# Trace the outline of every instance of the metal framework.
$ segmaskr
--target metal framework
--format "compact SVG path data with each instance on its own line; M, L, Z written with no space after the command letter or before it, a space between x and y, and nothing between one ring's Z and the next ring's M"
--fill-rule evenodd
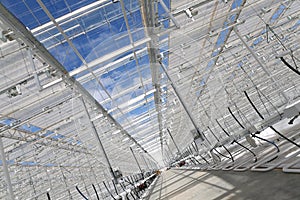
M164 165L173 165L182 159L196 165L209 166L214 169L235 170L250 169L249 160L242 160L242 155L256 156L262 166L269 157L267 145L276 145L273 140L281 138L274 130L271 136L256 135L277 123L292 117L288 108L293 108L293 120L288 122L297 124L297 108L300 91L299 66L300 2L295 0L213 0L183 0L179 1L167 0L152 1L148 0L88 0L75 2L70 0L45 1L39 0L22 1L1 1L0 8L0 53L1 57L0 102L0 199L80 199L83 195L91 199L100 197L104 199L118 198L138 181ZM286 171L296 171L299 164L296 151L292 160L281 159L277 164L290 163L282 168ZM286 141L281 141L278 156L286 156L293 147ZM289 131L286 136L295 138L293 142L297 144L299 135L298 131ZM130 199L139 198L139 192L131 192ZM121 182L118 176L120 171L125 179Z

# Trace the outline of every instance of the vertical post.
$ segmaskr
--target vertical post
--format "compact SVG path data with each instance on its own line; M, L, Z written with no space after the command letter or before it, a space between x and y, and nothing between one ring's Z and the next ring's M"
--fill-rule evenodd
M168 128L167 131L170 136L170 137L174 144L179 154L181 154L181 153L172 135L170 131L169 130Z
M196 126L196 122L192 116L191 112L189 111L187 106L184 101L183 101L181 96L177 88L174 84L174 82L170 76L169 75L166 68L162 62L160 60L159 62L161 66L161 67L169 80L170 80L171 84L171 85L177 96L183 107L192 123L194 127L202 141L204 141L204 138L202 134L198 129L197 124Z
M150 171L150 169L147 162L146 161L145 157L144 157L142 153L141 156L143 159L145 163L148 170Z
M110 162L103 145L101 140L95 127L93 121L92 123L91 118L86 106L86 105L83 99L82 98L81 96L80 99L84 108L85 114L87 115L90 126L94 135L95 135L101 149L104 155L106 161L109 167L109 172L110 170L111 175L116 182L116 178L114 173Z
M170 148L167 142L166 145L168 148L169 154L171 155L171 159L174 159L174 157Z
M168 164L170 163L172 159L170 157L167 151L164 152L166 152L165 156L166 154L166 160Z
M130 146L130 149L136 162L141 173L143 174L143 172L137 159L134 153L132 148Z
M32 50L30 49L27 50L30 64L33 70L34 80L35 78L36 85L39 91L42 89L39 79L37 70L35 64L33 60Z
M4 147L3 144L2 137L0 137L0 155L1 157L3 170L5 178L6 183L8 188L8 192L11 199L13 200L15 199L12 186L9 172L7 163L5 155Z
M257 62L259 65L271 80L276 86L277 88L281 88L281 87L265 66L260 60L255 53L249 46L243 38L235 26L233 29L235 33L247 49L253 57ZM284 92L282 91L280 92L282 96L283 96L286 101L287 103L289 99L288 98Z
M152 170L156 169L156 167L154 163L153 165L153 161L149 159L149 164L151 169L152 167L151 171L154 171Z

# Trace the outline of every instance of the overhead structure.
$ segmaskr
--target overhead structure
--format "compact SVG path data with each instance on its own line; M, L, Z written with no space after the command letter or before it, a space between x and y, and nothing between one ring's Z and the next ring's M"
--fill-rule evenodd
M0 6L0 53L1 57L0 80L0 199L61 199L100 198L105 199L120 198L122 192L139 199L140 193L133 189L127 194L129 188L141 179L148 180L153 178L152 173L165 165L171 165L188 158L195 164L223 161L217 152L225 154L234 163L238 151L256 158L255 138L274 144L269 139L256 135L269 127L273 128L273 138L279 137L273 125L285 118L292 119L290 125L296 120L300 90L299 65L300 2L295 0L214 0L155 0L84 0L80 1L66 0L47 1L43 0L11 1L2 0ZM199 156L202 161L195 160L195 156Z

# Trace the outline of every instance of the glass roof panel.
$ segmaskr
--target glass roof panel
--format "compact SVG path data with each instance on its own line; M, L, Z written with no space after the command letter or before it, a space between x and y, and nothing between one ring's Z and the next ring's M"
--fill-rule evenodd
M94 157L101 160L101 167L94 172L99 175L106 170L105 161L92 134L94 125L112 163L128 173L136 170L137 166L132 165L133 158L127 158L131 147L138 152L148 150L158 157L168 150L174 159L178 158L176 145L172 142L171 133L183 154L189 151L188 146L199 137L197 132L209 139L197 143L202 152L209 152L218 138L223 142L240 135L241 131L229 112L229 107L251 128L260 126L260 122L245 96L246 91L264 116L270 116L283 110L285 100L291 101L298 97L299 81L276 57L287 49L293 50L287 56L287 60L297 64L299 52L299 1L237 0L225 1L187 0L175 1L164 0L167 8L163 8L161 1L150 1L128 0L121 1L93 0L76 1L72 0L24 0L19 2L3 0L1 2L11 11L44 46L46 50L32 40L31 34L23 35L25 31L12 34L8 24L4 23L0 44L3 61L0 83L2 90L0 94L1 110L0 126L19 131L23 140L11 139L12 135L5 132L6 151L12 150L15 154L9 160L12 169L17 164L25 166L36 166L38 175L38 166L56 166L50 173L58 174L61 166L77 165L76 170L82 170L91 162L91 166L98 166ZM32 159L34 148L43 149L43 156L39 156L40 161ZM49 58L48 51L60 62L58 63ZM19 121L23 123L11 128L10 124ZM79 181L80 173L71 184ZM230 133L230 138L224 133L223 128ZM56 145L60 145L57 151L52 148ZM52 152L60 157L52 157ZM22 159L16 161L20 154ZM289 57L292 52L295 58ZM161 70L164 65L167 71ZM212 131L217 137L212 137Z

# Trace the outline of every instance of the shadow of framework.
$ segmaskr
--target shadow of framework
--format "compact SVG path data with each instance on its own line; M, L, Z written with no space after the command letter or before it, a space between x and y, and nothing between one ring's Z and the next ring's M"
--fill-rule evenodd
M248 171L244 172L224 171L208 171L204 172L202 171L177 169L168 171L167 173L172 173L172 176L166 180L158 181L150 197L155 195L155 193L159 193L159 199L165 200L173 198L182 193L190 189L197 187L198 184L205 184L226 191L216 198L213 199L208 197L203 200L220 200L224 199L241 200L270 200L268 199L277 200L296 200L300 199L300 174L290 174L284 173L280 170L275 170L268 172L256 172ZM214 176L218 177L234 187L234 188L230 190L212 183L206 182L207 179ZM183 180L184 179L191 180L182 185L166 193L162 192L171 186ZM191 176L194 174L200 172L202 173L196 178ZM236 194L233 197L232 194ZM160 179L164 176L161 176Z

